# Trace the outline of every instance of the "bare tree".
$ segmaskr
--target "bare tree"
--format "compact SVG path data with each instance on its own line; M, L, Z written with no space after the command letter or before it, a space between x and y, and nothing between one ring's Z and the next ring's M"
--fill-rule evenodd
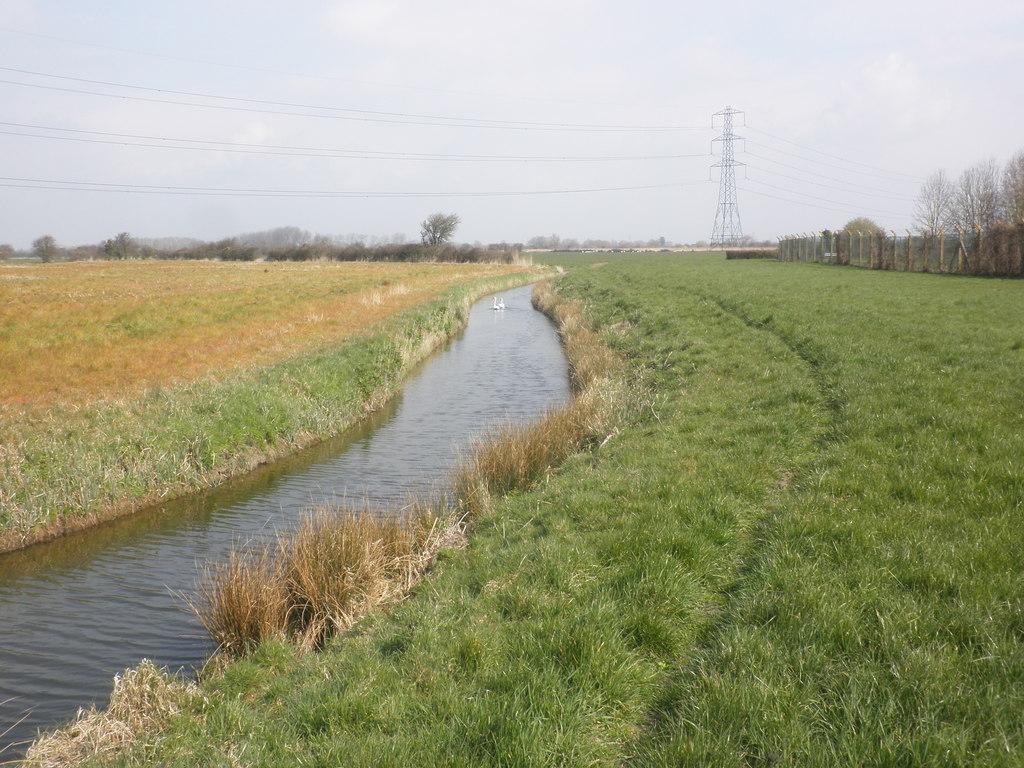
M965 170L960 176L955 188L953 212L951 223L965 230L972 230L977 227L988 228L996 221L1000 199L999 176L998 166L994 158L981 162Z
M914 214L914 224L920 229L929 234L935 234L940 229L944 229L950 226L951 218L953 211L955 188L942 169L927 178L922 186L915 203Z
M32 242L33 251L40 260L47 263L52 261L59 255L60 250L54 237L50 235L43 235Z
M458 214L449 214L435 213L428 217L421 225L421 239L424 244L434 246L444 244L451 239L460 221Z
M1000 215L1008 221L1013 222L1019 222L1024 221L1024 149L1015 155L1007 164L1003 173L1001 194L1002 200L1002 209Z
M0 262L7 261L14 253L14 248L9 244L0 244Z

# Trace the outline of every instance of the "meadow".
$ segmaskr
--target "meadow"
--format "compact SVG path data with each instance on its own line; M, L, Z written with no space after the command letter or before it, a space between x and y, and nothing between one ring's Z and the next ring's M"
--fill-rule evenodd
M586 257L554 255L553 260L573 267L556 289L580 307L614 356L573 368L608 383L619 408L589 414L590 436L510 477L490 446L480 446L457 484L468 503L469 546L443 550L410 599L369 615L310 654L277 636L253 645L241 658L205 675L194 694L179 696L147 737L94 760L104 765L739 766L1017 766L1024 756L1024 574L1024 471L1024 283L686 255Z
M524 267L462 264L133 262L81 262L43 265L0 265L0 548L16 546L156 500L215 483L270 459L337 433L390 396L408 367L460 327L471 299L480 293L532 279Z

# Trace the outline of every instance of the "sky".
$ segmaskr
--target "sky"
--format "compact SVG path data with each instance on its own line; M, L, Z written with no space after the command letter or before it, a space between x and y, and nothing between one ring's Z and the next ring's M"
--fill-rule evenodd
M913 225L913 203L926 176L942 168L954 179L966 168L993 157L1000 165L1024 148L1024 4L999 0L864 0L858 3L761 2L693 3L688 0L520 0L510 4L462 0L297 0L292 4L259 0L0 0L0 241L22 249L45 233L65 247L96 243L126 231L136 238L189 237L210 240L283 226L368 242L418 239L420 223L433 212L457 213L459 242L525 242L534 236L689 243L710 239L719 205L724 109L732 108L737 206L743 233L761 239L834 228L860 215L900 232Z

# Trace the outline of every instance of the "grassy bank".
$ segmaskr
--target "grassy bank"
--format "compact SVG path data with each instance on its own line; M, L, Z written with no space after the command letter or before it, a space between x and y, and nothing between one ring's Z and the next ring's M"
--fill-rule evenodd
M601 268L572 270L559 290L584 301L605 342L621 354L637 401L628 418L566 459L559 471L530 472L528 486L480 507L468 548L443 552L413 598L364 620L311 656L273 639L209 679L158 737L122 750L107 765L722 765L1020 765L1022 750L1022 585L1024 417L1020 408L1024 362L1024 284L694 256L609 257Z
M24 310L33 305L49 320L32 336L29 329L4 341L4 358L14 361L4 374L5 390L19 391L18 359L31 369L34 344L45 347L42 357L79 357L97 370L92 380L60 366L47 372L46 392L59 392L17 404L9 397L0 411L0 550L17 547L171 496L213 485L262 463L342 431L392 394L409 368L462 326L474 297L531 279L528 273L507 267L470 267L463 265L187 265L137 264L133 265L46 265L85 271L85 275L56 273L52 293L78 286L77 316L63 318L69 329L61 334L38 294L17 296ZM43 280L13 268L1 275L19 283ZM148 377L132 373L140 362L157 367ZM187 308L172 306L187 293L193 297ZM133 280L142 281L142 287L129 292Z

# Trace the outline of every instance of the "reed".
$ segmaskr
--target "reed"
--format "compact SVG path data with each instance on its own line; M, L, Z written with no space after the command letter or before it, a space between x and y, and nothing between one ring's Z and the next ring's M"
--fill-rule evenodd
M286 634L288 614L288 597L282 577L282 568L269 549L265 548L255 552L232 552L224 561L207 566L200 583L197 599L193 607L204 626L221 649L233 655L240 655L264 640Z
M441 517L437 503L415 501L399 518L368 508L317 509L306 515L294 531L279 535L274 545L230 554L224 561L209 566L203 576L194 610L222 652L241 656L271 638L290 638L303 652L317 649L332 636L347 629L366 612L403 596L434 558L440 544L459 525L451 516Z

